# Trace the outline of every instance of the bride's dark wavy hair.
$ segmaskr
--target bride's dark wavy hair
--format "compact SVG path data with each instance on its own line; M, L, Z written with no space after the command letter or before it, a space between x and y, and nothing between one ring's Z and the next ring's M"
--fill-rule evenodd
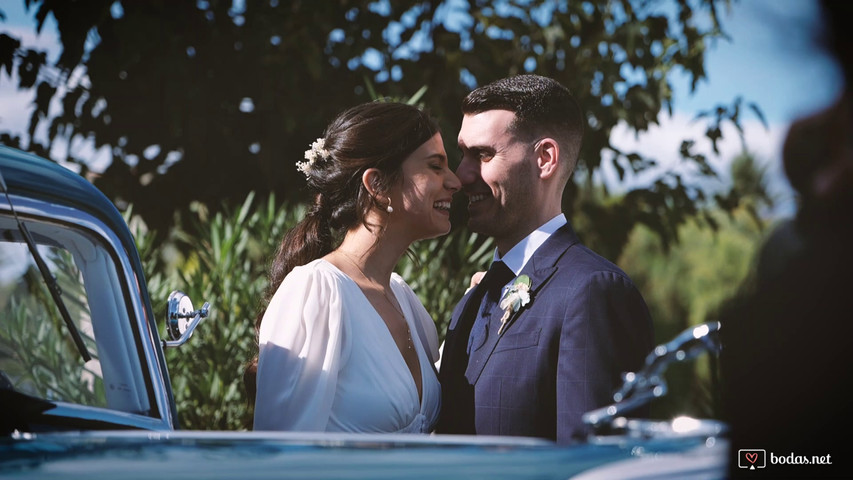
M328 156L316 160L307 172L307 186L314 200L305 217L283 237L269 270L269 282L263 302L264 306L255 321L256 338L268 302L288 273L298 266L304 265L329 253L335 248L343 234L361 223L370 229L378 226L367 223L367 215L373 207L383 209L388 206L386 199L390 187L401 179L401 165L406 158L439 131L438 125L428 113L414 106L395 102L375 101L350 108L339 114L328 126L323 137ZM244 382L250 404L254 405L258 358L256 354L245 370ZM370 194L362 182L363 173L370 168L379 169L380 175L373 176L375 196Z

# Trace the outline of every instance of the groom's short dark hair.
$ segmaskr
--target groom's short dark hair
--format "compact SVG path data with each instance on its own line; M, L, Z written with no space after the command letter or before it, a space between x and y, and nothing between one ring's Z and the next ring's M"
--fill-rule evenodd
M492 110L507 110L513 112L516 118L510 129L515 135L526 140L532 140L542 136L551 136L561 143L568 153L572 171L577 160L582 140L584 120L582 111L578 102L567 88L555 80L547 77L526 74L504 78L477 88L468 94L462 102L462 114L471 115Z

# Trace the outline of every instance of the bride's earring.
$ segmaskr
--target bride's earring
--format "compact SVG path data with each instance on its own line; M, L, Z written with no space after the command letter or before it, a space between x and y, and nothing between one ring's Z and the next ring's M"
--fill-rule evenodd
M388 199L389 203L387 207L386 208L387 213L392 214L394 210L391 205L391 201L390 196Z

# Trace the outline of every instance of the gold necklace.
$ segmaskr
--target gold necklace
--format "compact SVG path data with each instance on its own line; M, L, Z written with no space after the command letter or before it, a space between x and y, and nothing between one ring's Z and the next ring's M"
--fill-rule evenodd
M359 265L347 254L341 251L339 251L344 258L355 267L366 281L375 285L379 289L382 294L382 296L385 300L402 318L406 327L407 339L407 349L412 349L413 343L411 337L411 333L405 316L402 311L387 295L385 289L377 282L372 280L367 276Z

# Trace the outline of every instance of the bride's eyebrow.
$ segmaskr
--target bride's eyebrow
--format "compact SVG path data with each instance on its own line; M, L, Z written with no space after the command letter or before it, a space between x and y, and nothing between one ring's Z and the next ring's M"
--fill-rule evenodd
M438 153L434 153L425 157L424 160L428 161L434 159L436 159L443 162L447 162L447 157L444 155Z

